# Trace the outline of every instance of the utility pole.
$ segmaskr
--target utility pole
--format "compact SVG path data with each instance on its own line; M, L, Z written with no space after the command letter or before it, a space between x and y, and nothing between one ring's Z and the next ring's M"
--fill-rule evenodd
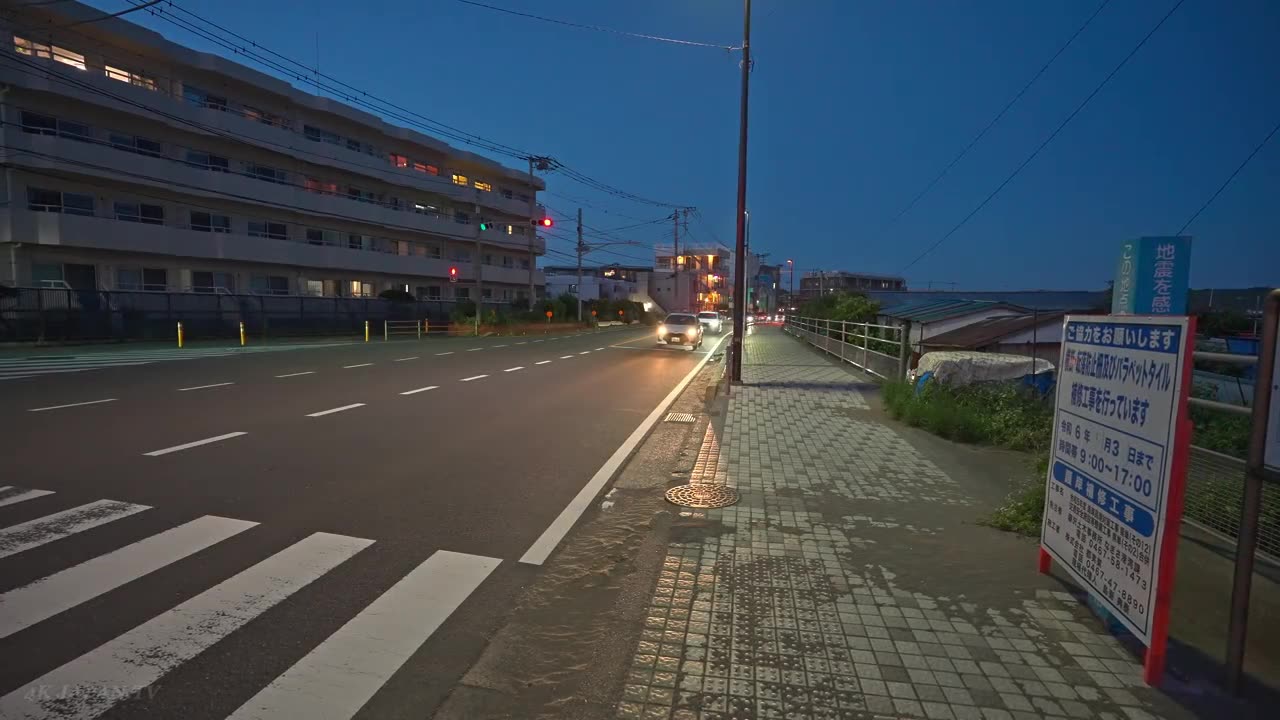
M735 254L734 323L732 341L731 370L731 382L742 382L742 363L743 337L745 333L745 311L746 289L745 266L745 232L746 210L749 77L751 69L750 46L751 0L744 0L744 34L742 48L739 154L737 192Z
M577 322L582 323L582 286L583 280L582 261L585 248L583 237L582 208L578 208L577 213L577 288L576 296L577 298Z
M530 155L528 159L529 189L529 214L530 220L529 257L529 309L533 310L536 297L535 290L535 276L536 262L535 247L537 235L536 198L536 188L534 172L534 157Z
M681 287L679 273L680 264L679 235L680 226L679 217L679 210L673 211L673 255L672 259L673 265L673 283L675 299L675 309L677 312L683 309L680 302L680 294Z

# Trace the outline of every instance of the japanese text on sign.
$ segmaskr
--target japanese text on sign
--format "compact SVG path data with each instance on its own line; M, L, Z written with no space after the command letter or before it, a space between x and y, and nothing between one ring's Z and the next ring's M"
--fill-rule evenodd
M1067 317L1057 384L1053 442L1041 544L1145 643L1150 638L1153 603L1170 488L1173 437L1179 409L1186 328L1184 319Z

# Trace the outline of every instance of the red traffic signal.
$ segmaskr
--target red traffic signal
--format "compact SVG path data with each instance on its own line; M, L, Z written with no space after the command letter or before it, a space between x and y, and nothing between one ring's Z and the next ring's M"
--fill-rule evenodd
M455 266L451 266L448 271L449 279L450 283L456 283L458 279L458 268Z
M553 220L549 217L543 217L545 218L532 220L531 223L536 226L549 227L553 227Z

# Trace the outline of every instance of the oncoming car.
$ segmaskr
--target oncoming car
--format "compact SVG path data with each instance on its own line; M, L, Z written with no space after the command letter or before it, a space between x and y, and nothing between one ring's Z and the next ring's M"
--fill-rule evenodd
M700 348L703 340L703 329L701 323L696 315L685 313L671 313L658 327L657 334L659 343L688 345L693 350Z
M720 314L715 311L703 311L698 313L697 317L704 330L717 334L722 333L722 320Z

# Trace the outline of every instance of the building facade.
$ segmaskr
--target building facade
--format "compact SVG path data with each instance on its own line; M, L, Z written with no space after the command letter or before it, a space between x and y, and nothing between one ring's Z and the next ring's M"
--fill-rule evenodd
M545 185L525 170L509 168L335 100L303 92L285 82L223 58L185 48L156 33L74 2L19 6L0 25L0 121L6 171L2 179L5 202L0 211L0 283L23 287L280 295L367 296L398 288L424 299L514 301L544 285L535 260L546 250L531 221L542 214L535 196ZM450 283L450 268L456 268L458 282Z
M547 297L557 297L562 294L578 295L584 302L599 300L623 300L643 303L645 311L654 310L654 303L649 294L649 287L653 271L651 267L610 265L599 267L582 267L581 272L581 285L578 284L578 270L576 266L547 266L543 268L546 279Z
M838 292L856 292L906 290L906 280L901 277L839 271L819 271L807 271L799 280L799 287L797 291L801 301L811 300L822 294Z
M712 310L727 306L732 296L733 257L730 251L715 245L680 245L678 254L672 245L656 245L655 250L655 268L649 291L655 302L667 312L680 312Z

